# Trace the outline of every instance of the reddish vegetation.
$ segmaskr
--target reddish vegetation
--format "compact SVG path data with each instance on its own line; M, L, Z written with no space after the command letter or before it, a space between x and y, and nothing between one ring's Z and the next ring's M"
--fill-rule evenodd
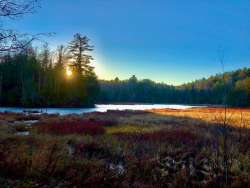
M104 121L94 121L86 120L83 120L79 121L68 121L58 122L40 125L37 126L39 132L53 134L61 135L72 134L81 134L96 135L100 135L105 133L105 131L104 126L108 125L108 122Z
M180 117L166 116L150 113L144 115L140 112L121 112L112 111L107 113L97 113L81 116L75 115L61 116L43 115L38 122L32 125L30 129L34 127L41 133L48 133L48 135L40 135L32 131L30 136L10 136L7 131L12 131L13 127L19 131L28 126L22 124L10 125L10 129L5 130L5 126L2 126L0 142L0 180L2 187L98 187L217 187L227 187L224 176L225 172L224 165L223 137L221 124L201 121L211 114L205 112L201 119L202 113L190 113L191 118L179 112ZM250 160L249 156L250 148L250 134L249 129L241 128L228 128L229 147L226 155L229 157L229 171L228 184L232 187L250 187ZM19 114L10 114L10 118L4 115L6 122L13 121L19 118ZM61 136L67 134L81 134L67 137ZM109 134L103 135L106 128ZM240 113L235 117L240 120ZM82 134L95 135L86 137ZM118 131L112 134L112 129ZM194 120L191 115L198 117ZM129 130L131 126L133 130Z

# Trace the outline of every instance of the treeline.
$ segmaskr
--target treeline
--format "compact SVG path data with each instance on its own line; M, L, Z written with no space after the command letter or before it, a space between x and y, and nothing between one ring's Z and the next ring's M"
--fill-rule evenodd
M119 80L119 78L115 78L114 80L109 81L101 80L100 83L100 94L97 102L104 103L159 103L172 103L174 100L174 96L176 92L175 87L160 83L156 83L148 79L139 80L134 76L127 80Z
M161 83L156 83L148 79L139 80L134 76L127 80L119 80L119 78L109 81L100 81L101 89L100 96L99 94L98 102L103 103L121 103L125 102L130 103L159 103L192 104L212 104L221 105L226 104L232 106L250 106L250 68L245 68L236 71L219 74L215 76L212 76L207 79L203 79L179 86L174 86L168 85Z
M96 103L154 103L197 104L214 104L219 105L226 104L232 106L250 106L250 68L246 68L235 71L217 75L178 86L174 86L161 83L157 83L148 79L139 80L134 76L127 80L120 80L116 78L110 81L98 80L94 72L94 67L90 66L93 58L89 55L93 48L89 43L89 38L80 34L76 34L71 42L66 46L59 46L56 51L50 51L48 45L44 45L42 49L35 49L30 46L24 50L6 54L1 56L0 69L0 106L7 106L44 107L88 107L92 106Z
M88 52L92 51L93 47L89 45L89 39L85 36L78 34L77 33L67 47L59 46L56 52L51 52L48 47L48 45L44 45L43 49L39 50L29 47L24 50L13 53L9 53L2 56L0 66L0 106L14 106L37 107L41 106L51 107L55 106L60 107L74 107L93 106L99 91L99 86L97 78L94 72L94 68L90 64L92 58Z

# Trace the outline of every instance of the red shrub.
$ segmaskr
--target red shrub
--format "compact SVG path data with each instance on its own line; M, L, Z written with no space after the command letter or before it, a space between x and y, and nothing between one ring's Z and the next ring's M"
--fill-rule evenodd
M81 134L96 135L100 135L105 133L105 130L103 126L105 126L105 123L97 121L94 121L82 120L80 121L68 121L58 122L47 124L37 126L39 132L46 133L61 135L72 134Z

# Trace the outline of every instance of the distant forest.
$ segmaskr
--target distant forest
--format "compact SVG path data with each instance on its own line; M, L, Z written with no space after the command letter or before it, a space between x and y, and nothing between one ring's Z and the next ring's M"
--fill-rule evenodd
M148 79L139 80L134 76L127 80L120 81L118 77L111 81L100 81L101 91L98 100L99 103L162 103L189 104L205 104L224 105L224 104L232 106L250 106L250 68L245 68L235 71L231 72L227 72L223 74L212 76L207 79L204 78L190 83L178 86L174 86L168 85L161 83L156 83Z
M0 106L7 106L42 107L90 107L97 103L159 103L192 104L214 104L219 105L226 104L232 106L250 106L250 69L246 68L214 76L178 86L173 86L162 83L157 83L148 79L139 80L134 76L127 80L120 80L116 78L110 81L98 80L91 63L92 58L88 53L94 49L89 43L89 38L80 34L76 34L67 46L58 46L57 51L50 51L46 43L41 50L36 49L30 46L24 50L13 53L8 53L2 56L0 64Z

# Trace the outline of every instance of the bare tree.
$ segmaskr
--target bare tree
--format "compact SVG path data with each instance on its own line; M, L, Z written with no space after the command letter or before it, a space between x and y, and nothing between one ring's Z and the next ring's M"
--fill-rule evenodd
M66 52L66 48L62 45L61 45L57 47L57 66L62 67L64 66L65 58L66 54L65 56Z
M35 9L38 5L38 0L0 0L0 17L17 18L15 17L21 16L28 13L33 13Z
M225 77L225 72L224 55L224 51L220 49L219 52L219 61L221 65L222 71L222 79L224 83L224 90L223 105L224 111L222 121L222 128L223 126L222 133L222 143L223 141L222 149L223 161L224 175L225 184L227 185L228 183L229 165L229 125L229 120L230 120L228 112L228 103L227 98L228 100L229 91L227 85L227 81Z
M11 52L23 49L30 44L33 40L38 39L38 38L41 34L32 35L26 34L21 34L11 29L5 29L0 27L0 53ZM0 0L0 18L5 19L14 19L22 16L29 13L33 13L34 12L36 7L38 7L38 0Z
M53 34L45 33L41 33L33 35L29 34L21 34L12 30L6 30L0 29L0 54L2 53L11 52L15 52L19 50L23 50L27 47L35 40L40 40L42 35L47 35L49 36Z

